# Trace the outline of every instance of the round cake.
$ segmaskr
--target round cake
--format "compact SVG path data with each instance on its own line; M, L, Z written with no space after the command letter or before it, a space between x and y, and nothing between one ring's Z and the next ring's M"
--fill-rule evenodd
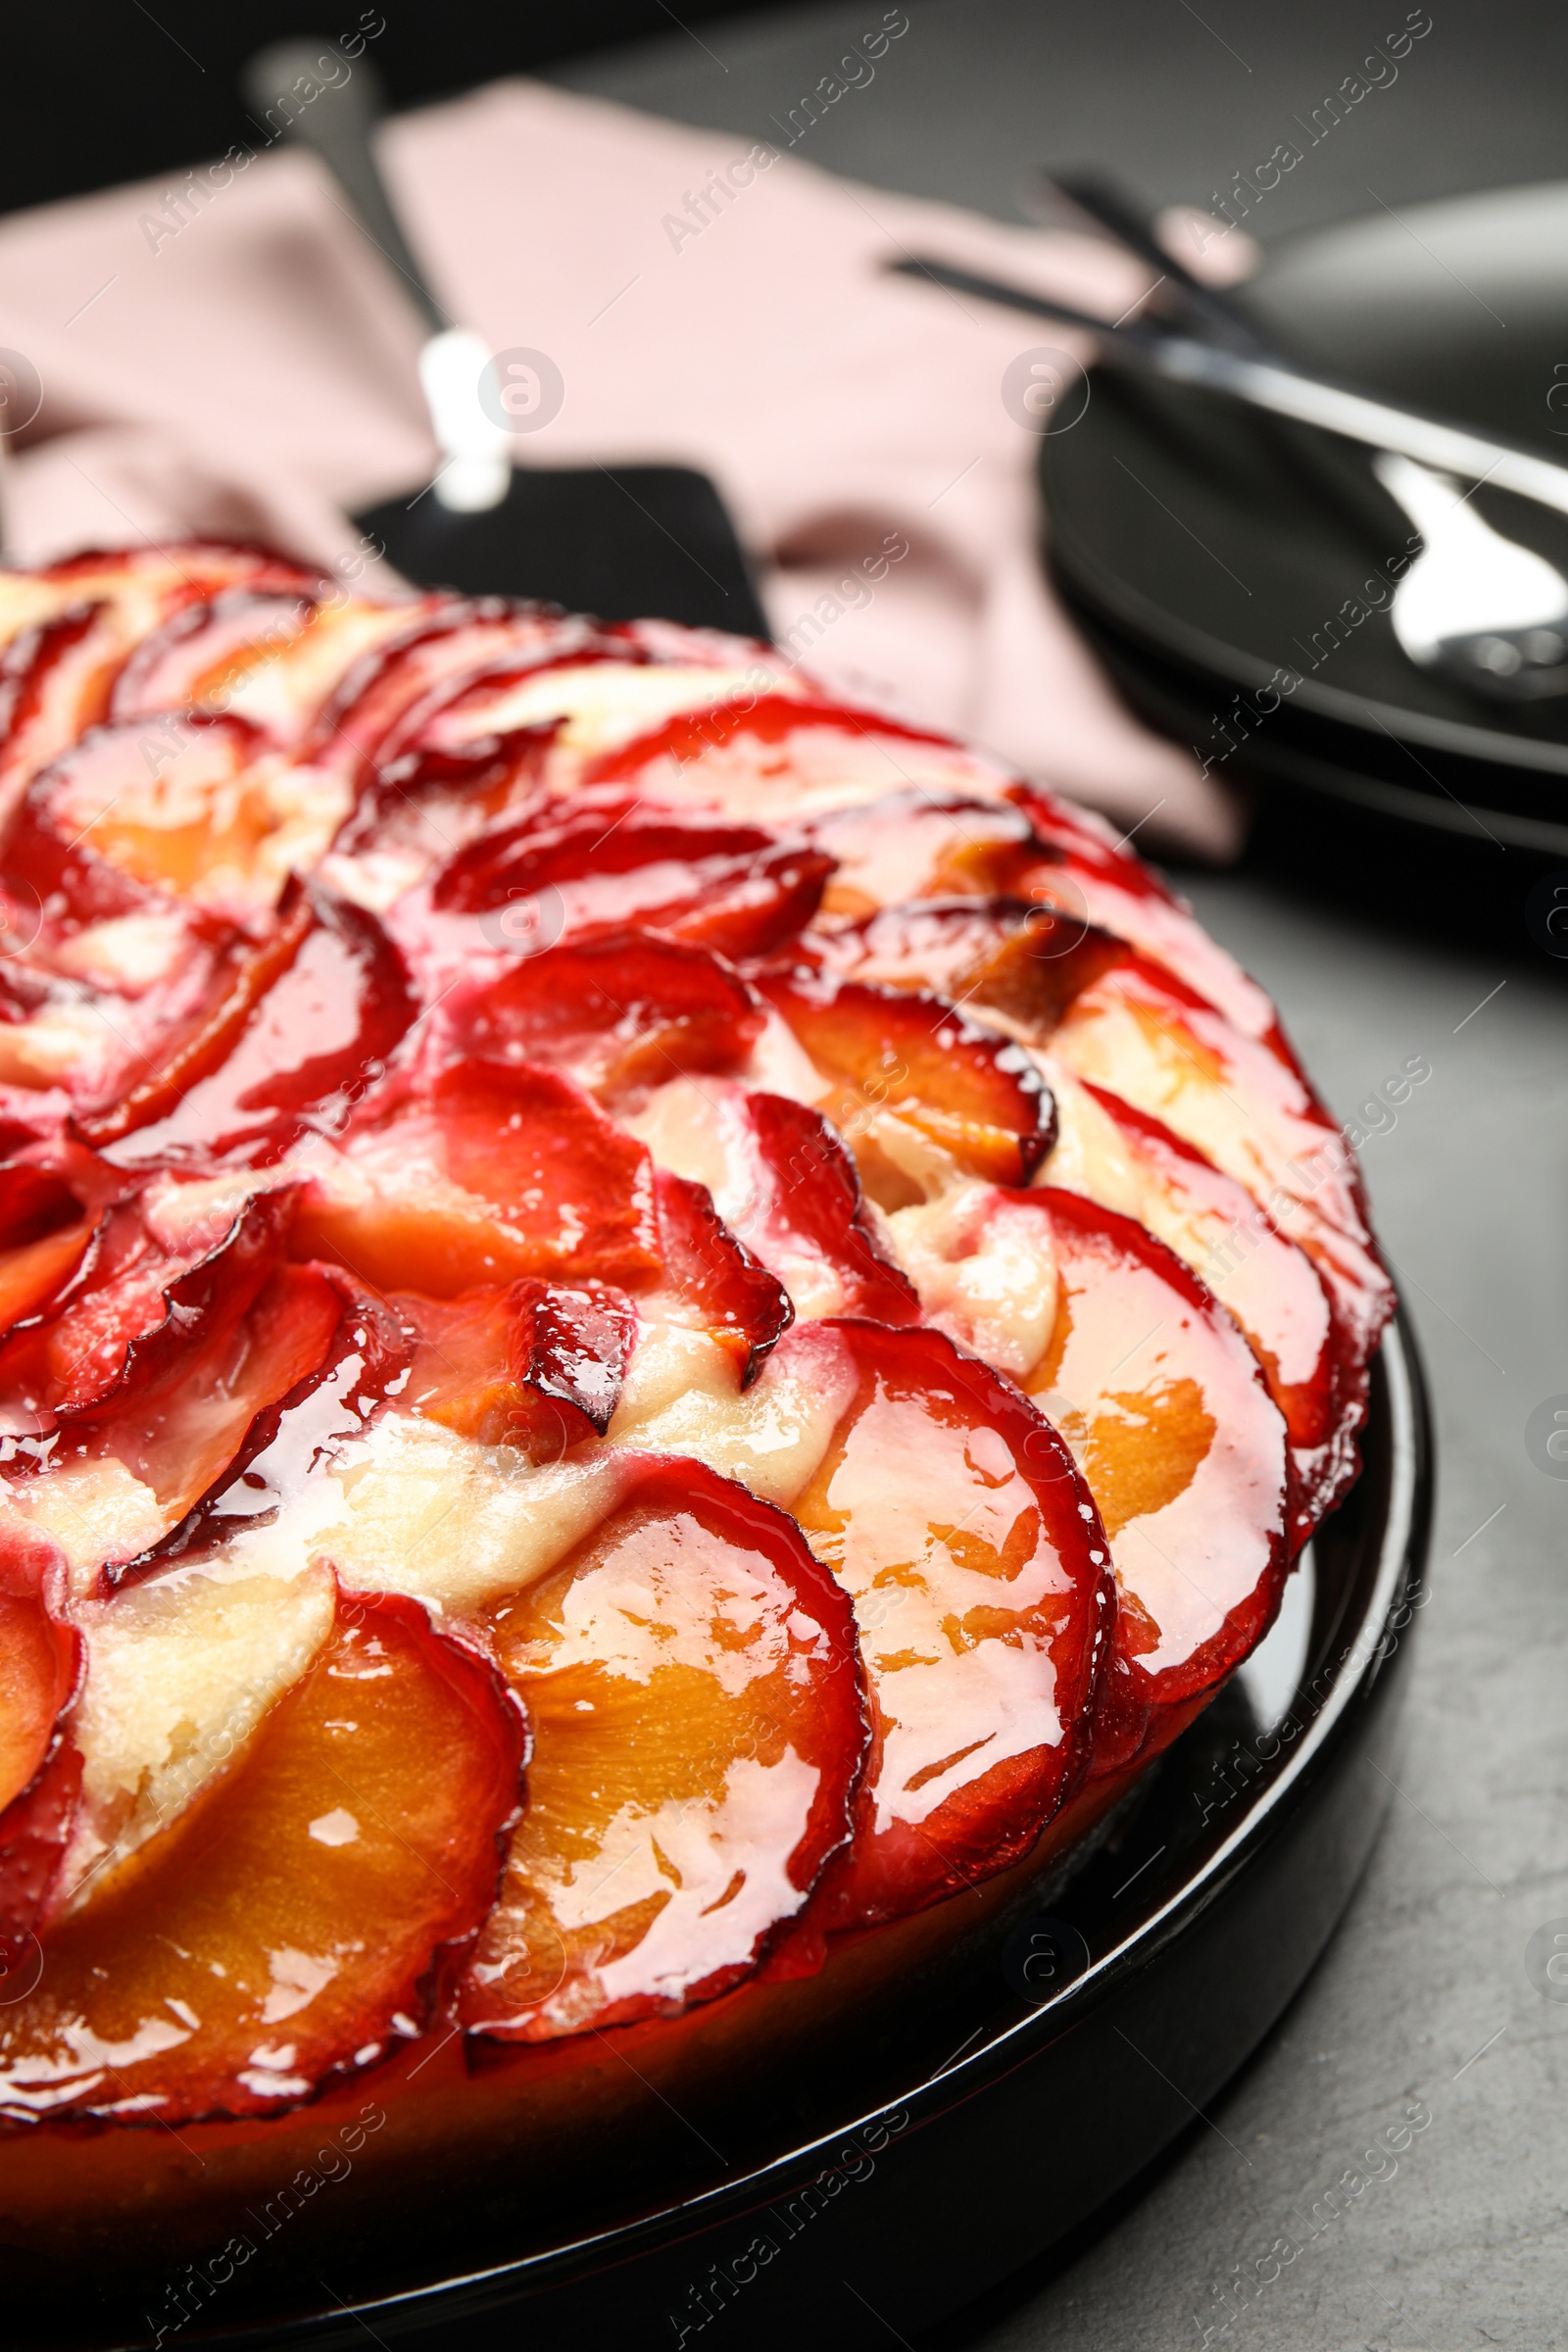
M196 543L0 575L4 713L0 755L0 2138L87 2160L116 2125L271 2125L366 2077L479 2082L505 2045L559 2045L832 1972L835 1954L1083 1837L1266 1634L1299 1548L1354 1479L1370 1359L1392 1307L1348 1144L1304 1078L1266 998L1106 826L967 747L828 693L769 647L659 623L609 625L493 599L370 604L260 551Z

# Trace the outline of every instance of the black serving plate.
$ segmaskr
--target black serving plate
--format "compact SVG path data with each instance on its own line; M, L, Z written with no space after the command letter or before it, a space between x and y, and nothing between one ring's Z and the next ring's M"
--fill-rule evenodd
M473 2172L433 2164L381 2206L331 2185L263 2242L254 2188L245 2230L258 2252L220 2288L190 2292L155 2202L137 2242L114 2263L96 2258L85 2229L70 2260L16 2242L0 2262L8 2340L38 2346L150 2345L161 2323L180 2344L411 2346L595 2345L797 2347L914 2338L1083 2223L1203 2110L1279 2017L1314 1963L1355 1888L1390 1797L1399 1705L1426 1549L1433 1481L1421 1372L1405 1326L1391 1331L1377 1360L1360 1483L1310 1546L1266 1643L1080 1850L841 1949L820 1978L743 1988L671 2027L631 2027L523 2061L587 2066L547 2144L518 2137L513 2159ZM333 2111L323 2104L303 2125L326 2137ZM208 2225L207 2243L222 2246L228 2222Z
M1320 826L1360 813L1406 850L1413 836L1482 864L1512 852L1510 887L1528 866L1568 863L1568 697L1516 706L1489 703L1405 660L1388 620L1389 564L1411 547L1411 525L1371 478L1366 452L1200 391L1118 379L1098 371L1082 420L1041 444L1051 564L1057 582L1135 706L1225 773L1248 777ZM1276 343L1332 373L1499 432L1568 463L1568 182L1379 213L1283 242L1245 292L1245 303ZM1494 525L1568 570L1568 518L1483 486L1475 501ZM1282 696L1279 672L1299 682Z

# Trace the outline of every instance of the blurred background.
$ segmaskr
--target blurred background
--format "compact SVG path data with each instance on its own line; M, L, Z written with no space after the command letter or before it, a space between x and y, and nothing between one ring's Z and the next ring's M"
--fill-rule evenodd
M1263 2352L1430 2352L1560 2346L1568 2303L1568 2009L1543 2001L1524 1972L1524 1945L1543 1923L1568 1924L1567 1486L1530 1457L1523 1433L1532 1413L1568 1390L1568 1116L1560 961L1527 914L1543 863L1473 841L1436 872L1421 843L1312 819L1281 825L1268 810L1238 865L1177 868L1203 918L1275 994L1301 1054L1341 1117L1416 1054L1434 1077L1364 1153L1373 1205L1435 1381L1442 1449L1441 1519L1400 1788L1358 1904L1284 2023L1225 2097L1116 2208L941 2336L995 2352L1156 2352L1217 2342ZM1207 0L906 0L909 28L873 81L813 126L808 159L820 171L1020 224L1026 173L1041 162L1109 168L1149 204L1217 209L1228 188L1408 15L1403 0L1318 0L1310 9ZM741 141L780 141L781 119L880 7L714 8L700 0L491 11L388 0L373 52L395 107L408 110L514 74ZM241 61L265 41L301 30L338 36L362 20L350 0L313 20L276 5L87 0L69 14L11 15L0 208L43 205L134 178L170 179L250 134L235 85ZM1246 220L1265 251L1328 223L1489 188L1568 178L1568 14L1557 0L1432 0L1431 26L1392 86L1372 91ZM1368 2133L1414 2097L1433 2109L1425 2139L1245 2309L1227 2284L1355 2161ZM1568 362L1568 268L1560 348Z
M65 36L43 13L17 18L0 163L0 214L143 180L149 202L232 147L269 143L239 93L243 64L265 43L305 31L365 54L394 109L410 115L516 74L721 139L714 162L753 140L796 150L810 171L959 207L1002 224L1040 220L1036 167L1088 165L1115 175L1150 211L1178 204L1246 220L1224 262L1242 265L1248 238L1272 255L1306 231L1379 214L1414 269L1464 308L1469 287L1404 217L1411 206L1480 190L1551 180L1561 170L1568 17L1543 0L1464 0L1441 13L1343 0L1305 10L1118 0L1091 12L1045 0L916 0L893 14L911 27L846 102L819 109L803 142L792 113L837 56L882 21L878 8L665 6L664 0L602 0L573 10L344 6L341 22L253 0L217 12L180 0L88 0ZM1506 954L1520 953L1529 892L1568 861L1568 831L1535 857L1519 842L1507 871L1476 859L1477 828L1455 845L1362 808L1332 813L1275 773L1251 830L1250 858L1417 928L1463 926ZM1458 406L1457 373L1472 362L1499 377L1512 430L1530 430L1551 450L1549 314L1544 342L1519 331L1477 353L1397 354L1405 397ZM663 450L672 420L649 391L646 456L674 456L713 471L757 561L819 567L845 551L751 497L720 446ZM415 242L444 283L466 291L441 236L461 235L463 201L437 135L416 152ZM10 333L43 366L48 405L32 440L96 416L90 392L70 375L85 337L108 331L113 300L46 350ZM936 695L927 716L979 732L1013 760L1042 766L1040 745L1005 694ZM1367 51L1408 24L1436 26L1325 135L1313 111ZM1200 751L1222 749L1201 707L1225 698L1212 683L1170 701L1139 679L1139 710ZM1419 762L1383 753L1395 785L1496 806L1503 794L1425 754ZM1123 823L1141 818L1166 787L1169 760L1139 760L1123 747L1127 791L1097 797ZM581 416L585 367L608 387L614 364L603 347L623 314L583 352L564 425L518 454L548 464ZM1175 795L1146 840L1172 852L1223 855L1238 831L1221 820L1169 828ZM875 631L857 616L834 650L904 688ZM1304 157L1261 200L1239 185L1284 140ZM588 428L589 457L625 432L638 405L622 390ZM1068 789L1083 789L1102 750L1075 763L1064 733L1051 771ZM1247 786L1254 755L1285 735L1284 722L1243 756L1221 761L1221 784ZM628 175L622 247L641 261L653 219L633 220ZM294 267L307 304L322 305L320 267L301 253ZM181 518L141 512L107 475L114 508L157 529ZM688 402L693 442L716 441L695 383ZM474 248L515 239L511 220L478 224ZM690 257L670 272L661 302L689 294ZM32 561L42 549L7 523L10 552ZM558 236L539 219L541 282ZM278 217L264 233L304 237L306 222ZM768 607L776 627L795 612L776 585ZM1477 293L1469 317L1489 328L1497 312ZM551 203L577 210L566 171ZM386 488L415 468L386 458ZM487 295L480 255L468 307ZM1370 355L1358 344L1342 365L1357 373ZM1540 721L1556 741L1565 704ZM514 263L510 306L530 270ZM823 502L845 502L824 468ZM1333 334L1309 356L1334 363ZM533 199L521 163L515 201ZM165 294L172 263L149 274ZM1075 677L1063 707L1085 704ZM506 344L546 338L502 330ZM1011 349L1032 340L1013 320ZM197 270L189 240L177 267Z
M1338 82L1366 45L1398 30L1407 7L1324 0L1306 10L1219 0L1200 14L1179 0L1103 0L1092 11L1061 0L907 0L919 40L907 42L875 110L829 116L820 126L815 161L887 187L946 198L1014 221L1017 177L1044 157L1103 160L1152 200L1205 204L1230 175L1290 132L1292 114ZM198 0L84 0L64 23L47 12L13 12L0 167L0 210L15 209L199 164L248 133L237 78L243 62L267 42L297 33L337 35L361 20L355 0L314 14L267 0L233 0L220 12ZM394 0L374 51L395 107L421 106L506 74L528 74L695 124L776 138L776 116L820 74L822 54L876 24L880 8L713 6L710 0L583 0L567 11L517 0L505 10ZM1420 98L1354 119L1355 138L1283 184L1257 231L1267 241L1366 207L1367 180L1395 204L1479 187L1555 176L1562 167L1568 19L1550 0L1451 0L1435 17L1440 33L1419 55Z

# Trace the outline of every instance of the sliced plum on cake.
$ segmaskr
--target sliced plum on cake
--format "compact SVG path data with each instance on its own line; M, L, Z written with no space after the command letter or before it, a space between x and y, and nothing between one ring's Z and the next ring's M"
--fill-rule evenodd
M268 1708L232 1766L215 1774L171 1823L96 1875L88 1898L50 1929L47 1966L30 1995L0 2012L0 2111L30 2120L73 2113L176 2123L214 2115L267 2115L310 2097L334 2076L369 2065L428 2018L430 1968L444 1948L472 1936L494 1902L504 1838L517 1814L525 1747L524 1719L493 1666L406 1596L345 1592L328 1581L325 1623L305 1670ZM150 1613L157 1586L144 1586L108 1605Z
M149 718L123 720L92 729L34 778L7 835L4 858L8 873L29 884L74 931L169 902L227 923L245 925L273 906L292 864L325 849L321 823L300 800L261 730L236 715L173 710Z
M952 898L1008 899L1059 917L1056 945L1070 944L1092 926L1110 933L1164 965L1249 1034L1282 1045L1270 1001L1150 872L1036 788L1016 786L1002 800L908 788L816 816L804 828L837 862L824 899L824 916L862 923L882 910Z
M23 1968L36 1958L35 1936L58 1897L64 1861L76 1814L83 1762L65 1719L81 1675L83 1645L79 1629L70 1618L70 1567L56 1543L10 1511L0 1521L0 1975L15 1991Z
M632 780L643 763L639 747L687 715L758 695L760 687L790 700L808 692L775 650L751 641L654 622L607 624L564 618L556 645L527 665L499 661L431 712L420 732L419 747L449 753L521 729L548 731L554 740L547 782L563 796L602 782ZM676 768L672 796L649 785L649 797L722 807L722 797L702 789L685 793ZM748 808L740 813L772 821L765 809Z
M752 988L726 960L702 948L633 930L555 946L516 960L497 980L454 995L439 1010L442 1035L461 1053L560 1068L618 1114L681 1073L731 1072L747 1060L765 1027L765 1010Z
M977 1004L1006 1019L1016 1032L1045 1047L1081 1079L1102 1086L1162 1122L1242 1185L1313 1258L1348 1322L1368 1348L1389 1312L1392 1289L1375 1253L1353 1155L1298 1070L1269 1047L1240 1033L1215 1009L1171 974L1102 934L1090 933L1065 955L1043 952L1025 931L1015 932L971 981Z
M1348 1328L1329 1288L1303 1250L1283 1235L1249 1193L1150 1114L1136 1110L1105 1089L1076 1081L1047 1059L1060 1121L1057 1141L1041 1180L1078 1192L1132 1216L1174 1250L1235 1317L1260 1363L1270 1394L1285 1419L1290 1447L1292 1550L1296 1550L1348 1489L1357 1471L1355 1436L1365 1414L1369 1383L1369 1349L1366 1329Z
M783 692L795 691L780 655L752 641L654 622L608 624L537 604L448 597L403 607L397 620L332 687L303 747L304 757L350 766L358 776L369 823L347 837L357 851L381 841L378 820L428 760L473 771L501 747L504 756L533 744L548 747L545 782L554 793L575 792L589 766L674 713L752 687L760 669Z
M256 581L222 587L193 603L182 605L140 642L115 678L107 714L114 720L134 720L183 709L227 708L258 665L268 664L293 646L318 616L322 584L304 581L268 583L264 575Z
M700 1083L676 1078L652 1097L633 1123L662 1167L706 1186L723 1222L782 1284L798 1316L855 1314L901 1326L917 1318L918 1304L910 1286L887 1254L865 1205L854 1158L834 1127L817 1110L789 1097L706 1078Z
M694 1462L632 1462L618 1507L552 1575L491 1608L485 1621L496 1655L526 1708L533 1735L526 1811L513 1838L499 1901L481 1933L462 1984L461 2015L471 2030L532 2041L660 2014L710 1998L750 1973L776 1935L800 1914L826 1862L845 1844L868 1733L849 1597L815 1560L791 1518Z
M468 918L483 937L531 945L637 925L732 956L764 956L794 934L815 910L832 860L799 836L726 818L715 811L664 807L635 792L609 787L543 802L513 821L483 833L446 861L427 886L431 918ZM411 911L406 935L413 938L419 916Z
M831 1868L810 1914L820 1931L864 1927L916 1910L983 1880L1028 1851L1087 1767L1093 1708L1115 1615L1108 1547L1090 1494L1062 1439L1017 1390L935 1330L900 1330L852 1321L810 1327L843 1347L857 1379L821 1463L791 1506L809 1544L853 1597L873 1710L873 1744L849 1853Z
M3 1489L10 1504L63 1544L77 1591L91 1590L100 1568L117 1573L164 1539L236 1457L255 1420L319 1365L342 1312L342 1300L323 1271L284 1261L293 1203L291 1187L236 1200L165 1183L133 1197L108 1212L79 1278L49 1313L18 1326L0 1346L0 1402L17 1437Z
M584 771L587 785L629 784L657 798L720 807L735 816L774 823L884 796L905 786L935 794L979 793L1002 797L1007 774L956 743L881 714L820 698L811 688L774 677L720 699L712 694L600 756Z
M11 1430L19 1435L50 1430L154 1385L218 1326L244 1312L275 1258L289 1211L288 1197L237 1187L183 1187L166 1177L123 1184L97 1218L89 1247L42 1309L20 1320L0 1344L0 1407Z
M472 1058L449 1064L422 1088L397 1085L350 1127L341 1152L317 1156L296 1231L300 1254L332 1256L385 1290L411 1288L439 1298L523 1275L601 1282L662 1298L670 1314L709 1331L752 1367L788 1322L790 1306L779 1287L716 1219L702 1190L657 1171L644 1146L612 1122L580 1087L548 1067Z
M736 814L781 823L798 816L842 865L826 900L833 911L860 906L957 892L1009 892L1058 906L1157 957L1222 1008L1248 1035L1268 1036L1277 1028L1271 1003L1140 860L1119 847L1109 828L1038 787L1021 784L979 753L884 715L822 700L809 689L774 680L772 686L677 713L662 727L605 754L584 772L590 783L632 782L657 797L712 803Z
M341 1152L315 1161L315 1179L300 1217L303 1252L334 1256L384 1290L412 1288L437 1298L529 1273L643 1287L658 1278L662 1263L652 1166L644 1150L612 1124L582 1090L554 1070L466 1058L443 1069L421 1090L405 1083L370 1101L348 1128Z
M380 1079L419 1010L401 959L374 916L315 887L288 885L270 935L236 966L229 986L175 1055L133 1087L118 1110L78 1124L122 1166L177 1161L206 1166L274 1162L308 1134L331 1135L341 1129L357 1102Z
M0 1956L8 1975L42 1914L63 1852L79 1776L79 1760L62 1737L59 1720L75 1687L80 1670L80 1635L67 1619L68 1571L57 1545L12 1516L0 1525Z
M570 731L571 679L589 688L598 672L624 677L626 648L593 622L479 600L464 609L455 628L422 622L377 649L344 679L312 743L315 760L349 773L355 782L354 803L333 845L333 865L348 865L358 889L383 906L473 840L539 797L562 764L562 736Z
M800 1312L869 1312L897 1322L910 1319L909 1295L880 1250L865 1215L854 1163L830 1125L811 1107L762 1090L749 1091L717 1074L749 1064L768 1017L760 998L722 958L662 938L627 933L545 952L455 1004L442 1032L468 1051L564 1068L607 1102L649 1146L664 1174L706 1187L730 1238L714 1251L733 1258L737 1242L780 1277ZM664 1183L660 1196L668 1257L676 1188Z
M281 1151L300 1130L279 1113L313 1108L399 1036L415 1012L395 955L370 916L302 889L290 867L313 862L325 839L276 759L258 760L257 731L236 718L172 716L153 741L141 721L98 730L34 780L6 836L3 859L9 889L41 909L37 932L7 969L0 1073L14 1085L66 1087L87 1139L104 1147L134 1130L159 1125L141 1153L229 1150L264 1133ZM207 1092L181 1128L162 1126L244 1043L248 1051L229 1077L227 1102Z
M742 690L760 662L778 668L777 658L739 641L582 619L517 606L499 620L492 600L478 600L446 631L426 616L343 679L334 703L323 711L312 756L357 780L354 805L331 854L334 871L347 863L358 895L380 907L533 802L576 795L593 760L671 712L710 702L715 692ZM521 902L513 911L519 925L528 913Z
M125 1188L117 1173L62 1136L36 1142L18 1140L16 1155L0 1166L0 1336L38 1313L58 1296L79 1265L93 1240L104 1208Z
M889 1228L930 1321L1019 1383L1069 1445L1100 1513L1115 1571L1118 1601L1113 1648L1096 1713L1092 1777L1155 1752L1268 1630L1286 1575L1286 1430L1241 1331L1185 1265L1139 1223L1053 1186L1014 1192L976 1186L892 1216Z
M75 1547L95 1536L110 1577L160 1544L228 1471L260 1419L321 1367L342 1316L342 1299L325 1269L281 1263L271 1268L245 1313L232 1323L225 1318L162 1378L99 1415L78 1424L75 1442L62 1446L58 1471L35 1486L33 1510ZM123 1521L110 1541L111 1515Z
M535 1729L527 1812L513 1843L504 1887L463 1984L463 2015L475 2029L529 2040L682 2007L736 1983L803 1907L824 1862L844 1841L868 1734L850 1604L784 1513L698 1464L619 1450L576 1463L519 1459L514 1415L523 1375L575 1386L582 1422L606 1418L624 1345L627 1301L520 1284L487 1298L398 1301L406 1374L379 1377L364 1419L325 1382L305 1383L272 1418L270 1441L196 1516L195 1540L105 1601L85 1604L88 1673L76 1713L88 1774L69 1873L94 1889L50 1935L66 1955L67 1993L103 1963L120 1887L147 1886L186 1952L239 1975L224 1948L186 1934L180 1872L204 1819L243 1843L220 1790L265 1781L275 1729L296 1705L301 1667L331 1618L335 1562L359 1621L382 1579L458 1615L501 1666ZM220 2020L224 2037L125 2077L163 2114L255 2111L270 2097L299 2097L344 2052L323 2046L321 1935L299 1933L294 1900L318 1895L273 1874L254 1896L295 1965L263 2020L304 2014L311 2041L273 2035L237 2071L227 2049L257 2005ZM353 1842L355 1790L372 1795L379 1824L421 1847L381 1784L368 1793L355 1755L334 1755L340 1804L308 1819L312 1837ZM45 2082L58 2104L105 2102L103 2085L38 2067L35 2034L9 2081ZM387 2046L383 2021L368 2019L353 2059L366 2064ZM182 1977L159 1986L166 2000L209 2014ZM452 1752L423 1734L408 1769L432 1752ZM166 1735L193 1707L196 1738ZM422 2013L405 1996L399 2032Z
M1365 1408L1367 1365L1393 1307L1393 1292L1369 1239L1350 1154L1281 1047L1244 1036L1173 977L1105 935L1072 923L1064 933L1020 901L943 900L895 906L818 941L832 971L910 993L931 973L973 1013L1027 1041L1056 1094L1059 1128L1047 1168L1052 1182L1069 1184L1147 1222L1227 1300L1250 1334L1292 1431L1299 1533L1307 1533L1354 1475L1353 1434Z
M389 613L390 623L330 685L298 746L299 760L317 776L344 779L350 807L372 785L379 765L391 762L419 740L422 722L463 684L494 662L539 659L573 626L545 608L523 608L500 598L425 598Z
M312 595L320 585L313 575L260 550L212 546L97 552L66 560L35 575L9 572L0 583L0 628L8 640L0 663L0 824L7 819L32 777L113 712L111 701L119 680L143 646L177 615L243 585L259 595Z
M1272 1001L1196 919L1185 903L1175 897L1152 868L1123 849L1107 825L1091 811L1076 808L1036 784L1010 785L1007 797L1022 810L1051 856L1034 870L1003 886L1038 903L1061 906L1168 968L1243 1032L1288 1054Z
M748 1386L793 1319L792 1303L780 1280L718 1216L707 1188L661 1167L654 1178L662 1263L662 1280L643 1303L647 1316L701 1334L728 1358L742 1387Z
M15 1990L25 1968L36 1972L40 1965L38 1937L47 1928L71 1883L66 1874L66 1859L78 1816L83 1762L65 1721L58 1723L37 1773L0 1815L0 1968Z
M1026 1182L1050 1147L1054 1116L1051 1098L1029 1054L981 1027L944 999L799 970L761 975L758 987L789 1027L821 1079L816 1104L853 1147L866 1188L881 1206L897 1206L957 1174L979 1175L1001 1182Z
M418 1337L405 1392L409 1407L469 1439L488 1445L516 1446L534 1460L555 1459L575 1445L605 1434L615 1411L637 1324L636 1306L625 1295L606 1286L572 1288L526 1277L506 1287L482 1288L446 1300L399 1295L391 1302Z

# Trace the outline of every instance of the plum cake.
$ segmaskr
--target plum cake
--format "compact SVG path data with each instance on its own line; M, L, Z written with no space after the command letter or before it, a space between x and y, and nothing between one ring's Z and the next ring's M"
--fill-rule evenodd
M503 600L362 601L263 551L196 543L1 574L0 908L0 1927L13 1990L0 2009L0 2102L8 2127L274 2116L425 2039L549 2045L831 1965L835 1951L1084 1832L1211 1697L1267 1631L1300 1546L1354 1481L1371 1359L1392 1307L1353 1159L1256 987L1107 826L964 745L832 695L768 647L656 622L611 626Z

